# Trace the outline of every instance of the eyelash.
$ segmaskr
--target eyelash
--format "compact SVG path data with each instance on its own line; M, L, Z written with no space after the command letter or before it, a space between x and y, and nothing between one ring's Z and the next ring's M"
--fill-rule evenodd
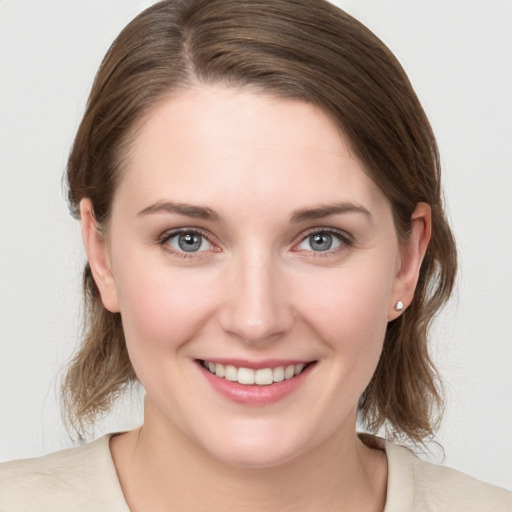
M307 252L312 254L312 256L316 258L321 257L328 257L343 251L352 246L354 242L353 238L347 232L332 228L315 228L302 235L298 243L294 244L294 249L297 253L304 251L300 249L295 249L297 246L301 244L309 238L317 234L328 235L338 239L340 241L340 245L332 249L328 249L324 251L319 251L307 250Z
M316 257L327 257L331 255L345 250L353 245L353 238L346 232L332 228L315 228L302 235L299 241L293 245L292 251L297 252L307 252ZM166 250L177 256L185 259L202 257L205 251L194 252L176 251L167 244L171 239L182 234L188 234L201 236L205 239L215 248L214 251L217 252L221 250L211 241L211 235L206 231L196 228L180 228L167 231L159 236L157 241L159 245L164 246ZM328 249L324 251L318 251L297 249L297 247L309 238L317 234L328 235L332 236L340 241L340 245L332 249Z
M198 235L207 240L215 249L217 246L211 242L211 235L205 231L197 228L180 228L164 232L157 240L159 245L164 246L166 250L179 257L186 259L202 257L205 251L193 252L178 251L170 247L168 243L171 239L182 234ZM219 250L217 247L216 252Z

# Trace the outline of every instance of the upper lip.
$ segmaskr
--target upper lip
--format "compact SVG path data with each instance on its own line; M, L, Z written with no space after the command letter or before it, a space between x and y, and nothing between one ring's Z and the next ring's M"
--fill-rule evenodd
M314 360L308 359L270 359L258 361L252 361L244 359L239 359L233 358L228 359L224 358L204 358L199 361L205 361L217 364L230 365L239 368L247 368L255 370L266 368L276 368L282 366L286 366L300 364L306 365L315 361Z

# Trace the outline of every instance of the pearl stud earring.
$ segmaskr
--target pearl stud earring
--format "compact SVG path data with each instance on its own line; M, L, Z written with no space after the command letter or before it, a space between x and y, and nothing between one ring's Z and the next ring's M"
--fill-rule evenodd
M394 307L394 309L398 312L402 310L404 306L403 302L400 300L398 301L397 301Z

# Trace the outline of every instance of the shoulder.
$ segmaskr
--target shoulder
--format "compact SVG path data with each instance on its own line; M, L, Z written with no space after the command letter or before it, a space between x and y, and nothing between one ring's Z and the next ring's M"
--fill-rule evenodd
M388 460L388 504L384 512L397 512L403 510L427 511L474 512L481 511L512 512L512 493L502 488L485 483L463 473L447 467L426 462L418 458L407 449L388 442L385 447Z
M90 443L37 458L19 460L0 464L0 512L35 511L41 512L67 510L95 511L100 510L127 510L109 450L109 435Z

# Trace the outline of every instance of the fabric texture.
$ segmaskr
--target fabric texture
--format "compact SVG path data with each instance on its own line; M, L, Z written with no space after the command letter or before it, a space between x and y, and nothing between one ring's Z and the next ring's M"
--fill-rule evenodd
M123 495L109 448L110 434L88 444L54 453L40 458L19 460L0 464L0 512L130 512ZM421 461L406 448L363 434L361 440L371 447L385 449L388 461L388 474L387 497L384 512L431 512L436 511L459 512L512 512L512 492L484 483L453 469Z

